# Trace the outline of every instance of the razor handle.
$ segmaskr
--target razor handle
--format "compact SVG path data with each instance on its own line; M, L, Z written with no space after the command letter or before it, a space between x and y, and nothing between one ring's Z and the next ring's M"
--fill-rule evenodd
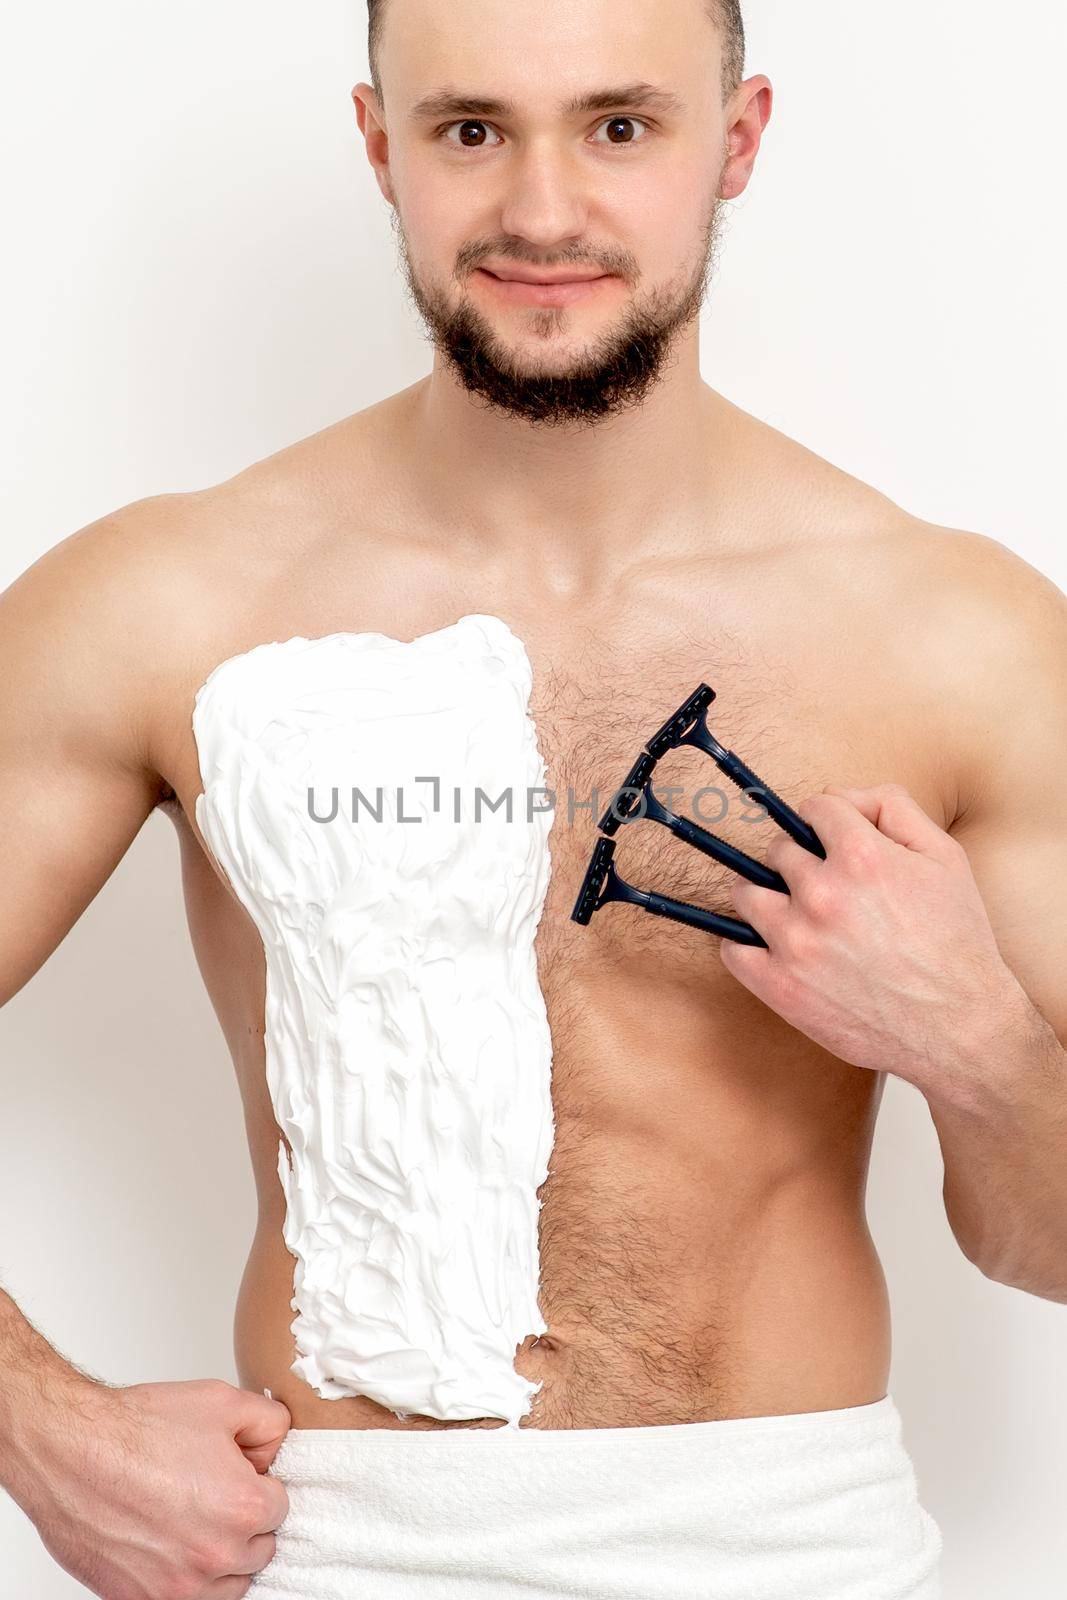
M641 902L649 913L663 917L739 943L768 948L766 943L750 923L645 890Z
M778 826L804 848L821 859L826 859L826 852L813 828L805 821L739 758L731 751L727 751L716 761L720 768L740 789L748 791L753 799L764 807Z
M787 884L779 873L685 818L672 813L665 813L665 824L678 838L757 885L783 893L789 893Z

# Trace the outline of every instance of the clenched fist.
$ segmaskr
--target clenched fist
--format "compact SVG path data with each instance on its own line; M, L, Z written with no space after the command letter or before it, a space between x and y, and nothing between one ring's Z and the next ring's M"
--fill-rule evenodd
M283 1403L212 1379L113 1388L87 1381L72 1384L61 1407L48 1405L49 1423L24 1439L10 1491L34 1523L47 1550L62 1567L103 1600L239 1600L248 1592L252 1579L275 1555L275 1532L289 1510L285 1486L266 1473L292 1421Z

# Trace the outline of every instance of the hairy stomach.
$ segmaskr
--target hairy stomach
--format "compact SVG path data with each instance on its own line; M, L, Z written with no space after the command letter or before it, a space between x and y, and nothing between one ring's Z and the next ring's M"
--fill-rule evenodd
M542 1192L540 1306L549 1331L524 1341L515 1355L516 1370L541 1386L520 1426L540 1428L624 1427L826 1409L870 1403L886 1393L891 1334L884 1278L865 1223L856 1139L828 1141L787 1163L766 1128L739 1139L737 1128L707 1156L689 1133L599 1127L560 1112L551 1172ZM239 1383L286 1402L296 1427L421 1428L501 1426L500 1420L448 1422L413 1415L407 1422L364 1396L324 1400L291 1372L293 1266L276 1209L261 1218L241 1283L234 1326Z

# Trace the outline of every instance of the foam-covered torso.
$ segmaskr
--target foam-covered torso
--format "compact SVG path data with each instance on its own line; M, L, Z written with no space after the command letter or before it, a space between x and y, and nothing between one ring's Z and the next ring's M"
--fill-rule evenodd
M266 959L265 1069L281 1140L278 1167L286 1204L285 1241L294 1258L295 1370L323 1399L362 1394L397 1412L447 1419L501 1417L516 1425L539 1387L514 1371L516 1345L547 1330L539 1308L538 1197L552 1150L551 1041L533 946L550 872L544 764L529 711L531 668L524 645L499 618L474 614L407 643L374 632L267 643L221 663L197 693L193 718L203 789L195 807L199 830L261 935Z

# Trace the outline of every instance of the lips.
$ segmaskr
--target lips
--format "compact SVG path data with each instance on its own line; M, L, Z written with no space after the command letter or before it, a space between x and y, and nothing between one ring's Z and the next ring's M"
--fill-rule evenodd
M497 269L481 268L490 275L503 282L520 282L544 286L593 281L605 274L597 272L581 272L556 275L546 275L519 269Z

